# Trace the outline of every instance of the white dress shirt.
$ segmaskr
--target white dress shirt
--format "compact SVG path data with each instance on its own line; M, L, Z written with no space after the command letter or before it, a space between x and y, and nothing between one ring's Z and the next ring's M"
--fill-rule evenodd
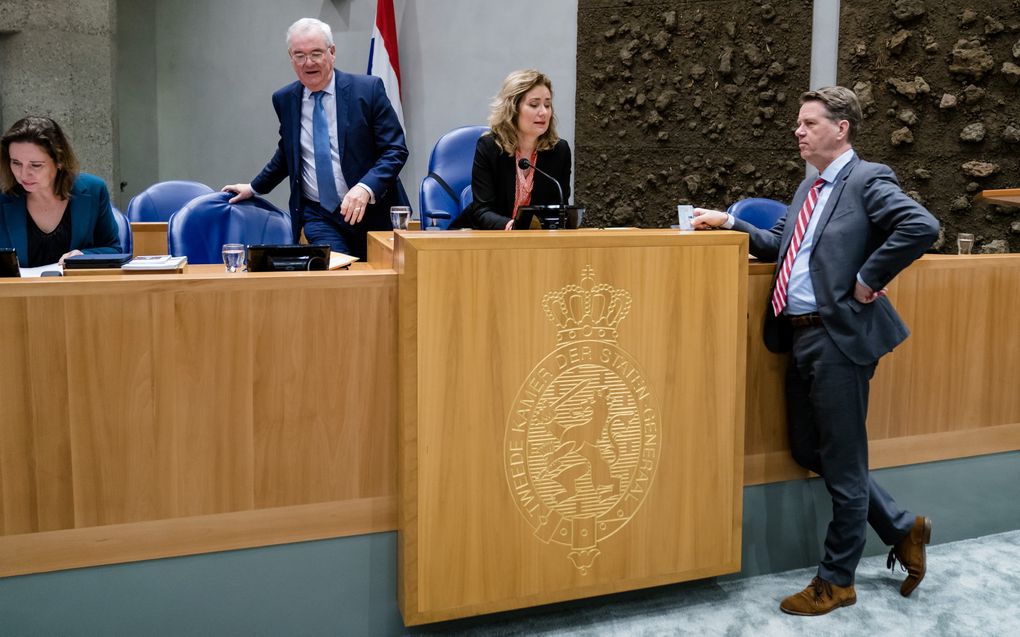
M810 261L818 222L833 190L833 183L837 175L855 155L853 149L848 149L828 165L819 176L826 182L820 189L817 202L794 261L787 286L788 298L785 313L789 315L799 315L817 312L817 303L810 275Z

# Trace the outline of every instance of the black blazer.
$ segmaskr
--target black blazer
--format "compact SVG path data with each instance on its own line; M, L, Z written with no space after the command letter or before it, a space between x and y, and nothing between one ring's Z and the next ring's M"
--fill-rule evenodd
M472 171L472 189L473 201L455 221L454 227L485 229L504 229L510 220L514 205L516 186L516 159L500 149L493 136L488 133L481 136L477 142ZM552 149L538 152L535 165L556 179L562 187L564 199L569 201L570 193L571 153L568 143L561 139ZM541 174L535 174L531 200L532 205L560 204L560 196L554 184Z

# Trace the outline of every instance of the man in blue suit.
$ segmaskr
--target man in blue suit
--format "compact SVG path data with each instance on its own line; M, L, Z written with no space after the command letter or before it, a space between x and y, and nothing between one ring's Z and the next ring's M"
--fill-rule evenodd
M750 251L760 259L778 261L765 319L765 343L772 352L792 352L785 382L790 450L796 462L823 477L834 506L817 575L806 589L783 600L780 609L794 615L818 615L855 603L854 574L864 547L868 523L890 549L889 566L899 561L908 573L899 591L908 597L925 575L925 546L930 538L932 520L903 511L869 474L866 422L869 384L880 358L909 336L906 328L886 296L886 285L937 240L939 225L932 214L903 192L889 166L860 160L850 145L861 127L862 113L855 93L843 87L828 87L803 94L796 131L801 157L820 172L802 182L786 215L770 230L761 230L720 211L695 209L695 229L730 228L749 233Z
M309 243L329 243L333 250L365 259L366 253L366 232L392 229L389 207L397 202L396 179L408 156L403 130L379 78L347 74L335 69L335 46L329 25L314 18L303 18L292 24L287 33L288 52L298 80L274 93L272 101L280 122L280 140L275 153L252 183L227 185L222 190L236 193L231 202L267 193L287 177L291 188L289 204L295 242L303 229Z

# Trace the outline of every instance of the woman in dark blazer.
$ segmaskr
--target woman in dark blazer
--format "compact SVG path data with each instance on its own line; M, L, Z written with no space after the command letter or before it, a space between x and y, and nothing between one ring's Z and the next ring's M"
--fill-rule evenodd
M19 264L23 267L35 267L63 261L66 257L84 253L116 253L121 251L116 220L113 215L108 191L103 181L95 176L78 172L78 161L65 135L57 123L50 118L30 116L17 121L0 139L0 247L16 248Z
M568 144L556 135L551 82L547 76L535 70L514 71L507 77L492 104L489 120L491 131L480 137L477 143L472 174L472 202L455 223L455 227L470 227L478 229L511 229L518 210L521 206L561 204L560 192L551 180L532 169L521 169L518 164L522 158L554 178L562 189L564 203L570 195L571 152Z

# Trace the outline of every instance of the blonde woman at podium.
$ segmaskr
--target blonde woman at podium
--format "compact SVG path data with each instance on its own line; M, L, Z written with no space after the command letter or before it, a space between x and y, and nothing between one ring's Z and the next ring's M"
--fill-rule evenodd
M566 204L570 194L571 151L567 142L559 138L556 132L551 79L537 70L517 70L507 76L492 103L489 119L490 131L482 135L477 142L472 171L473 201L453 225L457 227L510 230L519 209L525 206Z

